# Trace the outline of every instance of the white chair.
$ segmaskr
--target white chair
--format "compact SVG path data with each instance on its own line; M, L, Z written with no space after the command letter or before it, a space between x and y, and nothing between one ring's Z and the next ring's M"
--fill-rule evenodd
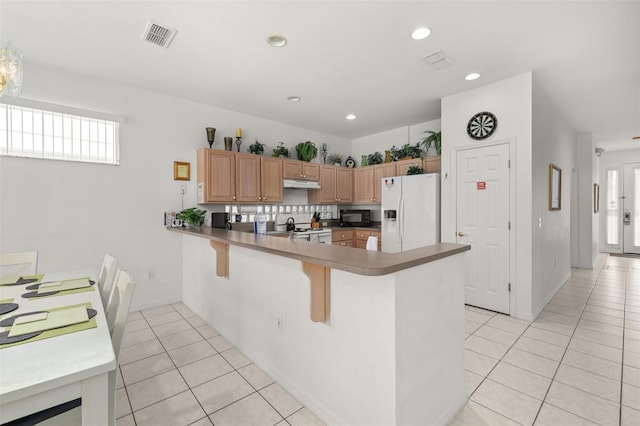
M124 334L127 318L134 292L135 285L126 271L118 270L106 309L107 324L110 330L113 347L116 358L116 364L118 367L120 349ZM16 425L62 426L81 425L81 400L78 399L34 414L22 419L18 419ZM109 374L109 412L115 422L115 402L117 371L113 370Z
M38 251L28 251L30 252L8 253L0 254L0 276L19 275L33 275L37 273L37 261Z
M116 273L117 266L118 262L115 258L108 254L105 255L97 283L101 296L104 308L106 309L107 305L110 295Z

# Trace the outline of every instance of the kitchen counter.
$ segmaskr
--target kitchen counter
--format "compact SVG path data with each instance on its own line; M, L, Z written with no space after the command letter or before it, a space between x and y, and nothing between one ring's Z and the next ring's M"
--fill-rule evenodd
M319 265L330 268L367 276L382 276L448 257L469 250L470 245L447 243L441 243L400 253L389 253L360 250L332 245L293 241L279 237L205 227L195 229L183 228L166 228L170 231L203 238L218 242L234 245ZM347 228L351 229L360 229L377 230L377 228Z

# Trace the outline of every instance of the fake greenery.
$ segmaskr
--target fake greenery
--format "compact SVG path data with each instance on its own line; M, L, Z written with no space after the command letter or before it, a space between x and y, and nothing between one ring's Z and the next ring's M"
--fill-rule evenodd
M327 164L332 164L330 165L338 164L342 165L343 159L341 155L339 154L332 154L327 157Z
M413 165L409 167L406 174L409 175L413 175L424 174L424 171L422 167L421 166Z
M273 149L273 157L280 157L289 158L290 155L287 147L285 147L283 142L279 142L277 147Z
M441 155L441 131L436 132L428 130L422 133L428 134L418 143L424 146L425 151L428 151L432 145L435 149L437 155Z
M368 155L368 164L371 165L381 164L384 161L381 153L377 151L375 153L371 154Z
M261 143L258 139L255 139L255 143L250 145L248 149L250 150L248 151L254 154L261 155L265 154L264 153L264 149L265 145Z
M406 144L399 148L396 148L394 144L391 149L391 156L393 161L401 160L407 157L414 158L422 158L422 149L418 144L414 145Z
M303 161L309 162L316 157L317 153L317 147L313 142L309 141L304 141L306 142L301 142L295 147L298 158Z
M204 223L206 212L205 210L200 210L196 208L189 208L179 212L176 216L176 218L181 220L186 223L196 226L200 226Z

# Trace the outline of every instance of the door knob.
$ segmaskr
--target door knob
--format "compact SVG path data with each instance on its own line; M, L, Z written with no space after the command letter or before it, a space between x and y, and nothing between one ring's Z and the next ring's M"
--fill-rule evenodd
M465 233L461 231L460 231L456 234L460 237L466 236L465 235Z

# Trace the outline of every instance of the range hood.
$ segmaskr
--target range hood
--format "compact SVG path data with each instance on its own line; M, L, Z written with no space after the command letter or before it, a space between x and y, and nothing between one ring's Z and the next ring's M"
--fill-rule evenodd
M286 188L312 189L319 189L321 188L318 182L314 181L295 180L289 179L283 179L283 187Z

